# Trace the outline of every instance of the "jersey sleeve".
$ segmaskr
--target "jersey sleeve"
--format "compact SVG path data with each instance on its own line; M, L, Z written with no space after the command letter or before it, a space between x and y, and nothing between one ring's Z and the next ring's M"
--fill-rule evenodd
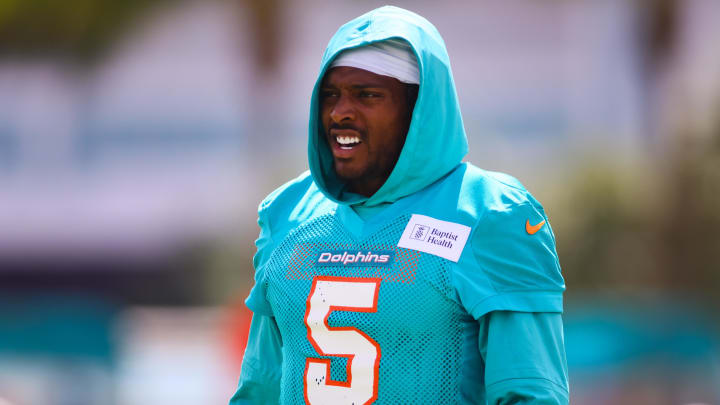
M261 315L254 315L252 319L246 348L243 360L241 374L237 390L231 399L228 405L251 405L278 404L281 375L282 353L282 340L274 318Z
M270 227L269 219L264 204L261 204L258 213L258 224L260 228L260 233L258 238L255 242L257 250L253 258L253 264L255 271L254 279L255 283L250 293L245 302L248 307L256 314L271 316L273 315L272 310L266 298L266 286L264 280L264 266L269 260L271 254L273 243Z
M555 247L555 239L548 220L541 206L533 201L526 201L519 204L513 204L501 209L495 209L487 212L481 217L471 235L469 258L464 264L457 266L453 276L453 281L456 292L462 304L476 320L492 311L549 312L562 312L562 294L565 288Z
M488 314L480 320L479 345L480 352L485 364L485 379L487 400L487 404L535 404L554 405L569 404L568 378L561 313L535 313L504 311L498 311Z

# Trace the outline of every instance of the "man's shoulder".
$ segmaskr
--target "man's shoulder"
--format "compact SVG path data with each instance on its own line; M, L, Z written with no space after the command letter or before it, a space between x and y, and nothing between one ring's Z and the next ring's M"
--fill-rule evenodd
M333 203L319 190L308 170L295 178L280 186L263 199L259 206L259 216L266 218L265 222L271 226L274 233L282 228L291 228L313 216L326 212L330 209Z
M498 211L505 212L511 210L516 207L529 205L541 210L541 205L523 185L519 180L512 176L504 173L485 170L466 162L462 178L462 184L459 197L458 207L465 210L474 211L478 217L490 212Z
M262 200L259 206L259 211L263 211L275 209L282 205L291 204L302 199L303 196L315 186L309 171L305 171L295 178L288 181L271 192Z

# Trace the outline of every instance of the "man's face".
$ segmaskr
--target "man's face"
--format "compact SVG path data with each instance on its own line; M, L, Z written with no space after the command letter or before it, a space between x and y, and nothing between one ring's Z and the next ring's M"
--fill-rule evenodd
M323 78L320 95L320 115L326 139L333 154L335 171L339 178L347 182L350 191L367 196L374 194L384 183L392 171L403 147L411 119L413 106L406 85L394 78L351 67L336 67L329 70Z

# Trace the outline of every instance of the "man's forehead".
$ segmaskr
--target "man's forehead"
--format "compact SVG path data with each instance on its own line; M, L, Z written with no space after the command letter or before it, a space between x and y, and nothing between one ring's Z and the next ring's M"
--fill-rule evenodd
M398 80L389 76L380 75L363 69L345 66L339 66L328 69L323 78L322 85L326 87L331 86L370 87L389 87L403 84Z

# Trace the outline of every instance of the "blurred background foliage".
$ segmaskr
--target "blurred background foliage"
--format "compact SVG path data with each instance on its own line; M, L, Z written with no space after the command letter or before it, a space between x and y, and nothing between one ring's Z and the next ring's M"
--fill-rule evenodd
M63 56L86 62L94 61L107 50L111 43L131 27L134 20L156 8L165 1L128 0L124 1L98 0L74 0L70 2L61 2L49 0L2 0L0 4L0 53L9 56L28 56L49 55Z
M574 170L574 174L564 186L568 193L563 201L554 201L546 208L552 215L558 241L558 248L570 294L580 294L584 291L620 290L628 294L653 292L657 293L689 295L708 303L718 304L717 292L720 285L718 254L720 250L720 239L716 231L720 225L720 150L716 136L709 140L682 139L669 156L641 165L626 166L613 164L604 158L591 158Z
M97 62L111 47L115 41L137 26L138 20L155 12L162 11L170 1L166 0L129 0L123 1L101 0L72 0L68 3L49 0L1 0L0 5L0 54L7 56L32 57L51 55L82 64ZM253 50L258 68L258 72L271 72L278 63L278 42L283 30L279 28L279 8L282 2L275 0L205 0L209 1L225 1L248 11L250 15L246 22L258 40ZM173 3L179 3L187 0L177 0Z

